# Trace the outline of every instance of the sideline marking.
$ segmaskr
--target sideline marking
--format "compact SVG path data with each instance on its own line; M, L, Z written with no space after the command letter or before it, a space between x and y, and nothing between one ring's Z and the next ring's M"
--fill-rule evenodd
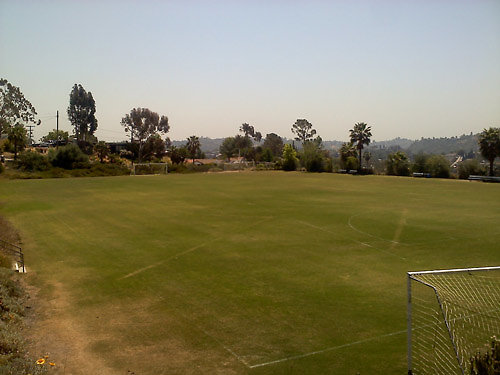
M276 360L249 366L251 369L264 366L280 363L291 360L299 359L310 356L323 353L334 350L352 346L381 338L388 337L408 332L406 330L402 330L387 334L356 341L349 343L324 349L303 354L284 358Z

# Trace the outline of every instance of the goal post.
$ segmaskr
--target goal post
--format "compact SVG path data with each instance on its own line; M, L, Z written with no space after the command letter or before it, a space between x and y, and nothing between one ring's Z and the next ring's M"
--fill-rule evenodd
M150 174L167 174L168 172L168 164L166 163L136 163L132 165L131 175Z
M472 357L489 342L492 336L500 337L500 267L471 268L412 272L407 272L407 327L408 375L434 374L443 375L461 375L470 374L470 362Z

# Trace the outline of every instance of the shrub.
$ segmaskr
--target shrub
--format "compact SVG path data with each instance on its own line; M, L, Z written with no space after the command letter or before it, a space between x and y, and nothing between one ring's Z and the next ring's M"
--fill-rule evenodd
M22 153L18 157L16 164L17 168L24 171L31 171L29 172L38 171L42 171L50 169L50 164L47 157L37 152L27 151Z
M290 144L286 144L283 149L283 153L282 166L283 170L288 171L293 171L297 169L298 161L296 152Z
M470 363L470 375L496 375L500 374L500 341L494 337L493 337L489 346L485 353L478 352L471 358Z
M425 167L426 167L424 172L431 173L432 177L441 178L450 178L450 171L449 162L444 156L440 155L432 155L427 161Z
M345 162L345 169L350 170L357 170L359 166L359 162L357 158L354 156L348 156Z
M311 172L321 172L325 170L325 156L323 151L316 142L306 142L301 153L301 162L306 171Z
M78 146L71 144L66 146L62 147L57 150L50 150L49 155L49 160L53 166L62 168L67 169L72 169L75 162L76 163L83 163L88 162L88 156L83 153Z
M386 170L388 175L405 176L409 176L410 172L410 163L405 153L400 151L396 152L388 155L386 162Z
M486 175L487 172L485 167L480 165L480 163L475 159L469 159L459 164L458 169L458 177L461 179L466 179L471 175Z
M425 154L421 153L415 156L413 165L412 166L412 172L421 173L428 173L427 168L427 162L429 158L429 156Z

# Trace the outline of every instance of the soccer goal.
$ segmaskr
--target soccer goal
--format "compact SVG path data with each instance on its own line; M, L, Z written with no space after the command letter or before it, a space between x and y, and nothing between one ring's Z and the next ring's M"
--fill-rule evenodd
M470 374L470 365L471 357L488 344L492 336L500 337L500 267L477 268L411 272L407 274L408 303L407 307L408 335L408 374L419 375L427 374L458 375Z
M167 163L137 163L133 165L131 173L133 175L158 174L167 174L168 170Z

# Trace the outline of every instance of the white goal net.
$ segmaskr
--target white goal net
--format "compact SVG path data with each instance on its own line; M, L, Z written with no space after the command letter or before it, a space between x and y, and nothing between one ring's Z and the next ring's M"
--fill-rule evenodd
M408 374L418 375L427 374L459 375L470 374L470 358L489 343L492 336L500 337L500 266L479 268L413 272L408 272Z
M167 163L135 163L137 164L133 164L131 174L134 175L157 174L167 174L168 170Z

